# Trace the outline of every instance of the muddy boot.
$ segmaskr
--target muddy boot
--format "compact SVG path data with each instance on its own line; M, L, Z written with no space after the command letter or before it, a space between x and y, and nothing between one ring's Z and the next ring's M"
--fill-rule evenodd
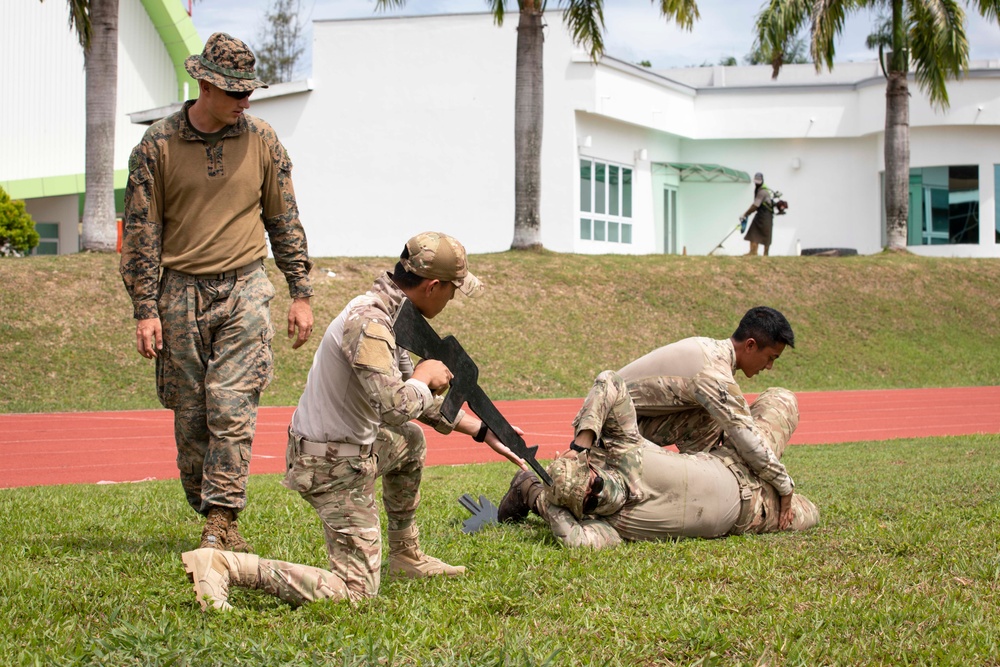
M508 491L501 501L498 508L498 521L505 523L519 523L526 519L530 510L538 514L536 503L543 491L543 485L533 472L522 470L513 477Z
M465 566L452 566L436 558L428 556L421 551L419 545L417 526L415 524L405 529L397 531L388 530L388 537L390 550L389 577L412 578L422 578L441 575L452 576L457 576L465 573Z
M253 549L240 534L238 530L238 521L234 518L230 523L225 538L226 548L231 551L246 553L252 553Z
M226 549L226 538L230 525L234 518L234 513L228 508L216 507L212 507L207 514L199 548L210 548L222 550Z
M193 589L203 611L207 611L209 605L218 610L232 610L231 606L228 602L228 590L230 585L252 588L257 588L259 583L259 557L255 555L237 553L210 548L202 548L184 553L181 556L189 581L193 582Z

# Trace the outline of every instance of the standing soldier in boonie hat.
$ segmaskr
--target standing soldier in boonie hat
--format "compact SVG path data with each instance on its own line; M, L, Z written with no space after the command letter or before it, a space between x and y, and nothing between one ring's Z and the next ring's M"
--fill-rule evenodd
M428 319L438 315L458 291L476 297L484 287L468 269L465 249L455 238L431 231L413 237L406 244L393 271L381 274L368 292L353 299L329 325L317 349L301 398L290 423L285 486L297 492L317 510L325 533L330 572L313 567L206 549L183 553L182 559L202 606L228 609L227 588L231 584L264 590L296 605L321 599L360 599L375 596L379 591L382 547L379 514L375 499L375 478L383 478L383 501L388 519L389 575L414 578L462 575L466 570L422 553L415 517L420 498L419 491L427 444L421 428L410 420L418 419L444 435L456 430L486 444L525 470L528 466L497 439L479 418L460 410L452 423L441 414L442 394L454 376L441 361L427 359L414 366L409 354L395 343L394 321L406 298Z
M199 547L245 551L251 550L238 531L237 514L246 506L246 488L259 396L273 376L272 327L268 305L275 292L264 271L263 260L267 255L266 231L277 266L286 278L292 302L288 315L288 334L294 349L306 342L312 330L310 262L292 184L290 158L269 123L245 114L252 91L268 85L255 76L255 57L244 42L222 32L211 35L202 53L187 58L186 69L199 83L199 98L185 102L182 109L152 125L130 155L120 273L133 304L138 353L156 360L157 395L164 406L173 410L178 469L188 504L206 518Z

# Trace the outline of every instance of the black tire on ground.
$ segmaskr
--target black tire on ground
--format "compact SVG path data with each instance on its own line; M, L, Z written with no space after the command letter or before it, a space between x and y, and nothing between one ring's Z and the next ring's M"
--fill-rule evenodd
M854 256L858 254L857 250L853 248L804 248L801 252L801 256L826 256L831 257Z

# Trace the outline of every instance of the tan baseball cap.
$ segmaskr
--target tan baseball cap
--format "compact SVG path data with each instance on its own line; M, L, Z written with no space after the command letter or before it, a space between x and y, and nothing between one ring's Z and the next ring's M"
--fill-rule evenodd
M473 297L477 296L483 291L485 286L478 278L468 271L466 251L462 244L452 237L439 232L424 232L413 237L405 244L410 257L399 260L404 269L420 277L452 282L461 291L468 296Z
M587 453L583 452L575 452L556 459L549 466L547 471L552 480L552 485L545 485L545 493L546 499L549 503L567 508L577 519L582 519L584 513L583 508L590 479L590 470Z

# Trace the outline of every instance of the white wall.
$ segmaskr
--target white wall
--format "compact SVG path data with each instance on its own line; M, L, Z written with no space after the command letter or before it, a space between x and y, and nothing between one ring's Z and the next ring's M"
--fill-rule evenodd
M67 3L50 0L46 2L0 2L0 26L4 26L4 37L0 42L0 88L17 95L18 104L0 104L0 181L82 174L85 170L85 76L82 50L73 31L69 29ZM120 0L119 16L118 93L114 169L126 169L130 149L139 141L145 128L128 122L127 112L164 105L175 100L177 85L172 63L140 0Z
M293 160L295 184L302 218L314 256L397 254L409 236L431 228L460 238L471 253L507 249L513 234L513 113L515 20L498 29L487 14L424 18L323 21L314 24L313 92L289 99L296 116L291 125L269 112L264 101L251 110L274 123Z

